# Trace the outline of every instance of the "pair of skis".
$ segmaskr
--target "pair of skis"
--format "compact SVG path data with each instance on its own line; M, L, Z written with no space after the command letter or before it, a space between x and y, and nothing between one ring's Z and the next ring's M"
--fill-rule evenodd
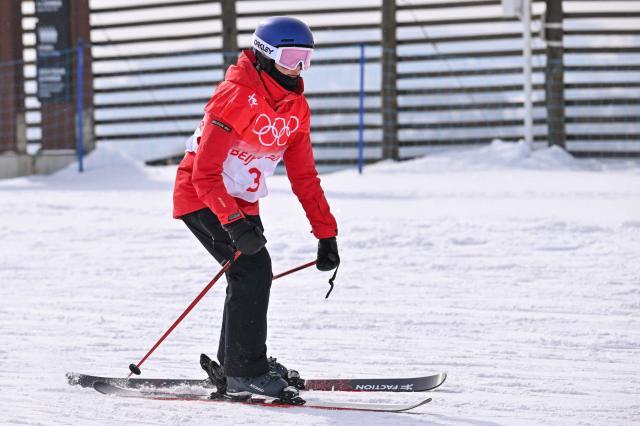
M133 379L93 376L68 372L67 377L70 384L93 388L103 394L132 398L140 398L156 400L193 401L212 403L225 402L269 407L294 408L304 407L309 408L335 410L388 412L404 412L431 402L431 398L423 398L415 403L407 404L401 404L308 402L303 405L280 404L261 398L234 399L212 392L215 388L210 379L200 380L176 379ZM370 379L309 379L304 381L304 391L340 391L363 392L422 392L432 390L440 386L446 380L446 374L440 373L432 375L410 378ZM200 388L204 394L193 391L186 393L175 393L170 390L181 387Z

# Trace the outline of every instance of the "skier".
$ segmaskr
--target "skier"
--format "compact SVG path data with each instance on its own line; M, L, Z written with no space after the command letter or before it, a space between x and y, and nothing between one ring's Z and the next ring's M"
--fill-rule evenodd
M174 192L174 217L181 219L217 262L232 261L235 249L242 253L227 272L228 284L217 356L226 377L228 394L251 392L277 398L282 396L286 387L291 396L292 389L286 381L287 369L266 355L267 313L272 275L271 259L265 245L264 229L259 214L259 198L267 195L266 178L273 174L278 163L283 159L293 191L302 205L318 243L317 268L323 272L336 269L340 261L336 242L337 226L321 187L315 166L310 140L310 109L303 94L304 86L300 72L309 68L314 42L312 33L304 22L290 17L272 17L258 25L252 37L252 50L243 51L235 66L230 66L205 109L204 118L187 143L186 153L178 168Z

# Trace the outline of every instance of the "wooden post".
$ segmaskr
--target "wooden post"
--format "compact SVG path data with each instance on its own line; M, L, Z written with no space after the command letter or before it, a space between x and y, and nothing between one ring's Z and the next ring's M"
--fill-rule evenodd
M382 89L381 87L382 101L383 135L382 156L383 159L399 160L398 129L397 92L397 53L396 48L397 44L396 33L396 7L395 0L383 0L382 9Z
M548 130L548 143L550 146L555 145L565 148L566 137L565 128L564 75L563 55L564 51L563 46L563 17L562 0L546 0L546 20L545 24L546 54L545 87Z
M22 29L22 23L21 2L15 1L0 1L0 152L9 152L21 154L26 153L26 135L24 93L24 85Z
M237 27L236 0L221 0L222 24L222 37L223 59L223 64L225 72L230 65L235 65L238 56Z

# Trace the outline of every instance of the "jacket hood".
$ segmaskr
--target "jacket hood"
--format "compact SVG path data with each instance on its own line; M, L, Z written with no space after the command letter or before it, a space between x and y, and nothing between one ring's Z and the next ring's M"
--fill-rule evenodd
M302 77L300 77L298 87L295 92L288 91L281 86L270 76L264 72L259 72L256 68L256 59L254 53L250 50L244 50L239 57L236 65L230 66L225 75L225 81L247 87L268 99L278 102L289 96L299 96L303 94L304 90L304 85Z

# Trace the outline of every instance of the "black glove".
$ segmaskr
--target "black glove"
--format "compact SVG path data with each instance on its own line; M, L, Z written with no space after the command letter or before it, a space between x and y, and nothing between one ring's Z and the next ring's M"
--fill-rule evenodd
M323 271L329 271L337 268L340 262L340 258L338 252L336 237L332 237L328 238L319 239L318 246L318 252L316 264L318 270Z
M224 226L237 250L239 250L242 254L251 255L258 253L266 244L266 239L263 235L262 231L258 225L244 218L230 223Z

